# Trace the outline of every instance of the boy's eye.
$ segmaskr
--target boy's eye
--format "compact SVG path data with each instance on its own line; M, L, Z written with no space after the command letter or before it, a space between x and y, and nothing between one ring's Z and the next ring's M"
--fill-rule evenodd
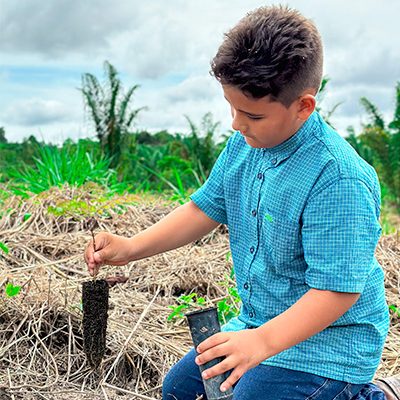
M259 120L264 118L265 117L259 116L254 116L248 115L248 118L254 120Z

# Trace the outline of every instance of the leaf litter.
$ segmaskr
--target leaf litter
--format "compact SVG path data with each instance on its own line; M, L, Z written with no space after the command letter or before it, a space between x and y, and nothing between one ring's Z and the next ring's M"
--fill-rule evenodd
M51 214L48 209L78 196L90 201L88 192L66 186L33 196L22 203L16 196L5 200L4 209L11 210L0 218L0 240L9 250L8 254L0 253L0 288L3 294L9 282L21 286L20 294L12 297L0 296L0 399L68 399L72 396L78 400L111 399L156 399L160 397L162 381L169 368L191 348L190 334L184 321L168 322L169 308L181 294L196 293L209 299L212 306L228 294L218 283L230 274L231 266L227 230L222 226L202 239L184 247L121 267L103 267L95 281L88 275L83 258L84 249L92 237L87 225L93 228L93 222L81 216ZM111 205L104 215L96 216L97 229L127 236L131 236L156 222L176 206L163 199L128 195L112 198L118 207L115 211ZM90 342L84 340L85 324L83 319L82 286L102 280L107 280L109 293L107 334L90 361L85 357L85 348L90 351ZM400 235L395 234L381 238L377 250L377 257L384 269L386 297L388 304L400 309ZM391 327L376 378L400 373L399 345L400 341L400 316L395 312L391 312ZM28 212L31 218L23 219ZM91 367L98 362L98 368Z

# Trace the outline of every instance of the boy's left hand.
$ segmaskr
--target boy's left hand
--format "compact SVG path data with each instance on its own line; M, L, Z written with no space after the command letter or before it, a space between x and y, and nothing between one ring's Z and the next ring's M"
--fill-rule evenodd
M204 379L207 379L222 374L227 371L232 370L229 377L221 386L221 391L226 391L238 381L245 372L259 364L269 356L270 352L267 344L260 333L257 329L251 329L235 332L223 332L215 334L202 342L197 348L198 355L195 360L196 364L201 365L210 361L218 357L226 357L223 361L204 371L202 375Z

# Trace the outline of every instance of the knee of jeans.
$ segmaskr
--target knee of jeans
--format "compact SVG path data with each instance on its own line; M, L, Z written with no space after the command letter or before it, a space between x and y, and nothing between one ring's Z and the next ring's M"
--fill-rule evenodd
M358 394L351 399L354 400L386 400L386 398L385 394L379 387L372 383L369 383L364 385Z

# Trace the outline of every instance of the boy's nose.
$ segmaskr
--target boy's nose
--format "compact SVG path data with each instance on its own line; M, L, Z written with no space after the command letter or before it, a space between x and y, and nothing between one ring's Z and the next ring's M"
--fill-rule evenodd
M245 133L247 130L247 125L243 124L243 121L240 121L236 114L233 118L232 123L232 129L235 131L239 131L243 133Z

